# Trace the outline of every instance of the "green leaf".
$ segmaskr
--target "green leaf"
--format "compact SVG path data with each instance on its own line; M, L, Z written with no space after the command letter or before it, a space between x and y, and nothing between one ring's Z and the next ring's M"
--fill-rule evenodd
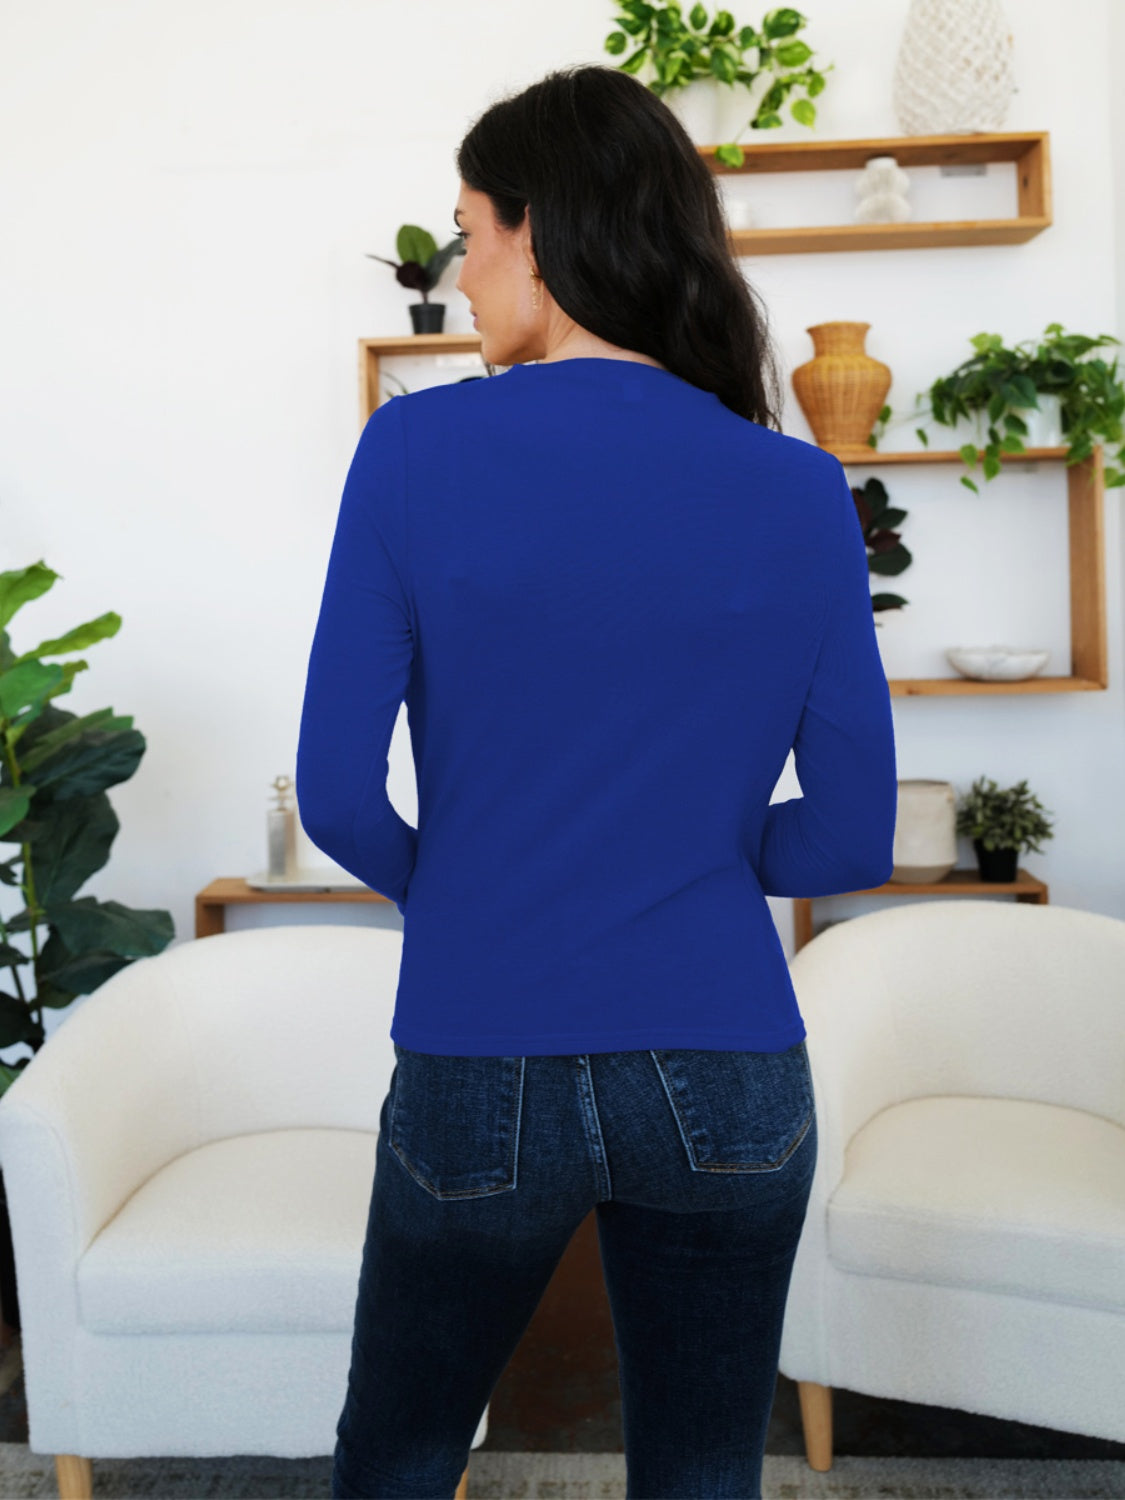
M724 144L717 147L715 153L716 160L726 165L734 167L742 167L744 160L744 154L741 148L735 144Z
M0 839L26 818L29 809L32 794L36 791L36 787L25 782L18 787L6 786L0 788Z
M796 9L785 7L770 11L765 17L762 24L763 34L771 40L792 35L805 24L806 18Z
M779 127L784 123L780 114L773 112L769 112L758 115L753 122L754 127L760 129L770 129Z
M1025 445L1020 437L1015 434L1007 434L1000 440L1000 447L1002 451L1012 453L1018 453L1027 451Z
M89 877L108 862L111 845L119 829L119 821L106 794L102 792L87 798L74 798L48 805L41 820L36 821L32 839L36 893L41 906L59 905L69 900Z
M6 626L8 622L23 605L47 592L59 575L41 560L23 569L0 572L0 627Z
M31 1007L17 996L0 991L0 1048L6 1048L24 1042L32 1043L40 1039L39 1029L31 1012Z
M623 31L614 31L605 38L604 49L612 55L618 55L623 52L628 44L628 39Z
M61 637L41 642L34 650L24 653L15 660L21 662L33 658L49 655L55 655L83 649L99 640L114 636L122 625L121 617L112 611L76 627Z
M63 666L58 664L47 665L35 660L23 661L0 674L0 718L13 719L25 708L37 713L63 680L65 675Z
M819 95L824 89L826 81L822 73L814 71L810 71L807 78L806 87L806 92L810 99Z
M425 267L437 251L436 241L430 233L420 226L405 223L400 229L396 239L396 250L401 263L415 262Z
M916 428L915 431L916 435L924 446L928 448L929 442L928 435L924 429L920 428Z
M986 450L982 466L985 480L990 480L1000 473L1002 464L997 454Z
M77 954L70 950L56 929L52 928L48 941L41 951L36 970L37 985L40 990L46 985L58 990L74 994L89 994L122 968L135 961L106 950L98 950Z
M960 457L970 468L974 468L978 460L978 450L974 444L969 443L962 446L959 450Z
M812 49L803 41L798 39L786 43L776 49L775 54L777 60L786 68L797 68L812 56Z
M41 761L54 754L71 739L89 730L118 731L132 728L133 716L115 716L109 707L80 717L66 715L66 722L37 736L34 746L24 751L20 757L20 768L25 774L33 770Z
M967 476L961 476L960 483L979 495L979 489L972 479Z
M125 781L133 775L145 752L147 742L139 730L105 731L94 729L70 738L54 754L37 760L36 783L38 789L48 792L51 801L60 802L71 798L89 796Z
M815 125L816 113L816 107L807 99L797 99L792 103L790 112L793 118L800 124L811 127Z
M151 956L163 950L175 935L170 913L160 909L134 910L116 901L101 902L91 896L64 904L45 905L48 920L71 952L78 955L92 949L128 957Z
M48 982L44 982L38 987L35 1005L55 1009L61 1009L71 1004L77 996L77 992L67 991Z

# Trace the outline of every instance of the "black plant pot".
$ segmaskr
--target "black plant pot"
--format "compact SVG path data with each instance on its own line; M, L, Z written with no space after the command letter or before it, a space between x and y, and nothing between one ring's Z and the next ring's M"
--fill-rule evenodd
M0 1310L4 1323L18 1331L21 1325L18 1305L14 1251L11 1236L7 1201L2 1172L0 1172Z
M991 850L985 848L981 840L973 839L973 846L977 857L979 873L983 882L1012 883L1017 877L1019 849L1014 847L1002 847Z
M446 305L427 302L410 304L409 309L414 334L442 333Z

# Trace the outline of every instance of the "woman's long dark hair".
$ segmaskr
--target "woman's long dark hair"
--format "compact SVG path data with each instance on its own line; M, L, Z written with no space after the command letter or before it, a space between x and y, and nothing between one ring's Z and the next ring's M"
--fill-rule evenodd
M648 354L687 382L715 393L729 409L759 424L780 429L781 394L766 315L756 292L746 283L729 243L727 222L717 181L676 115L651 90L629 73L601 65L578 65L553 71L516 95L494 102L473 124L455 153L456 168L467 187L489 195L497 224L512 231L520 226L528 206L532 248L540 274L561 309L579 326L618 347Z

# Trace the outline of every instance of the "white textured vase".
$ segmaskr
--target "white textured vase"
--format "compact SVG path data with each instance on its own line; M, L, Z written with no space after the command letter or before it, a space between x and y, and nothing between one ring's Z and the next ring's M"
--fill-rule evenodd
M896 60L892 89L893 105L901 131L906 135L957 134L999 130L1004 120L1015 88L1012 55L1012 37L999 0L912 0Z
M903 883L939 881L955 867L957 847L956 830L956 797L953 785L946 781L923 779L900 779L897 784L897 803L893 853L894 867L889 881Z

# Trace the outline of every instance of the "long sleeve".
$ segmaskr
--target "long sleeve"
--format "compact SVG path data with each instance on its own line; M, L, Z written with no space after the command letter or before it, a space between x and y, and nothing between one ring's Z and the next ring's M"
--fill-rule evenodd
M810 897L866 889L886 882L893 868L893 839L897 806L897 773L890 694L879 651L870 593L866 542L846 477L841 465L835 553L819 653L793 745L796 770L803 796L768 805L762 829L756 874L766 895Z
M417 850L417 830L400 817L387 796L388 751L400 705L410 680L415 645L409 599L405 442L398 396L380 405L366 423L345 481L308 668L297 751L296 791L301 823L315 845L368 886L395 901L401 913Z

